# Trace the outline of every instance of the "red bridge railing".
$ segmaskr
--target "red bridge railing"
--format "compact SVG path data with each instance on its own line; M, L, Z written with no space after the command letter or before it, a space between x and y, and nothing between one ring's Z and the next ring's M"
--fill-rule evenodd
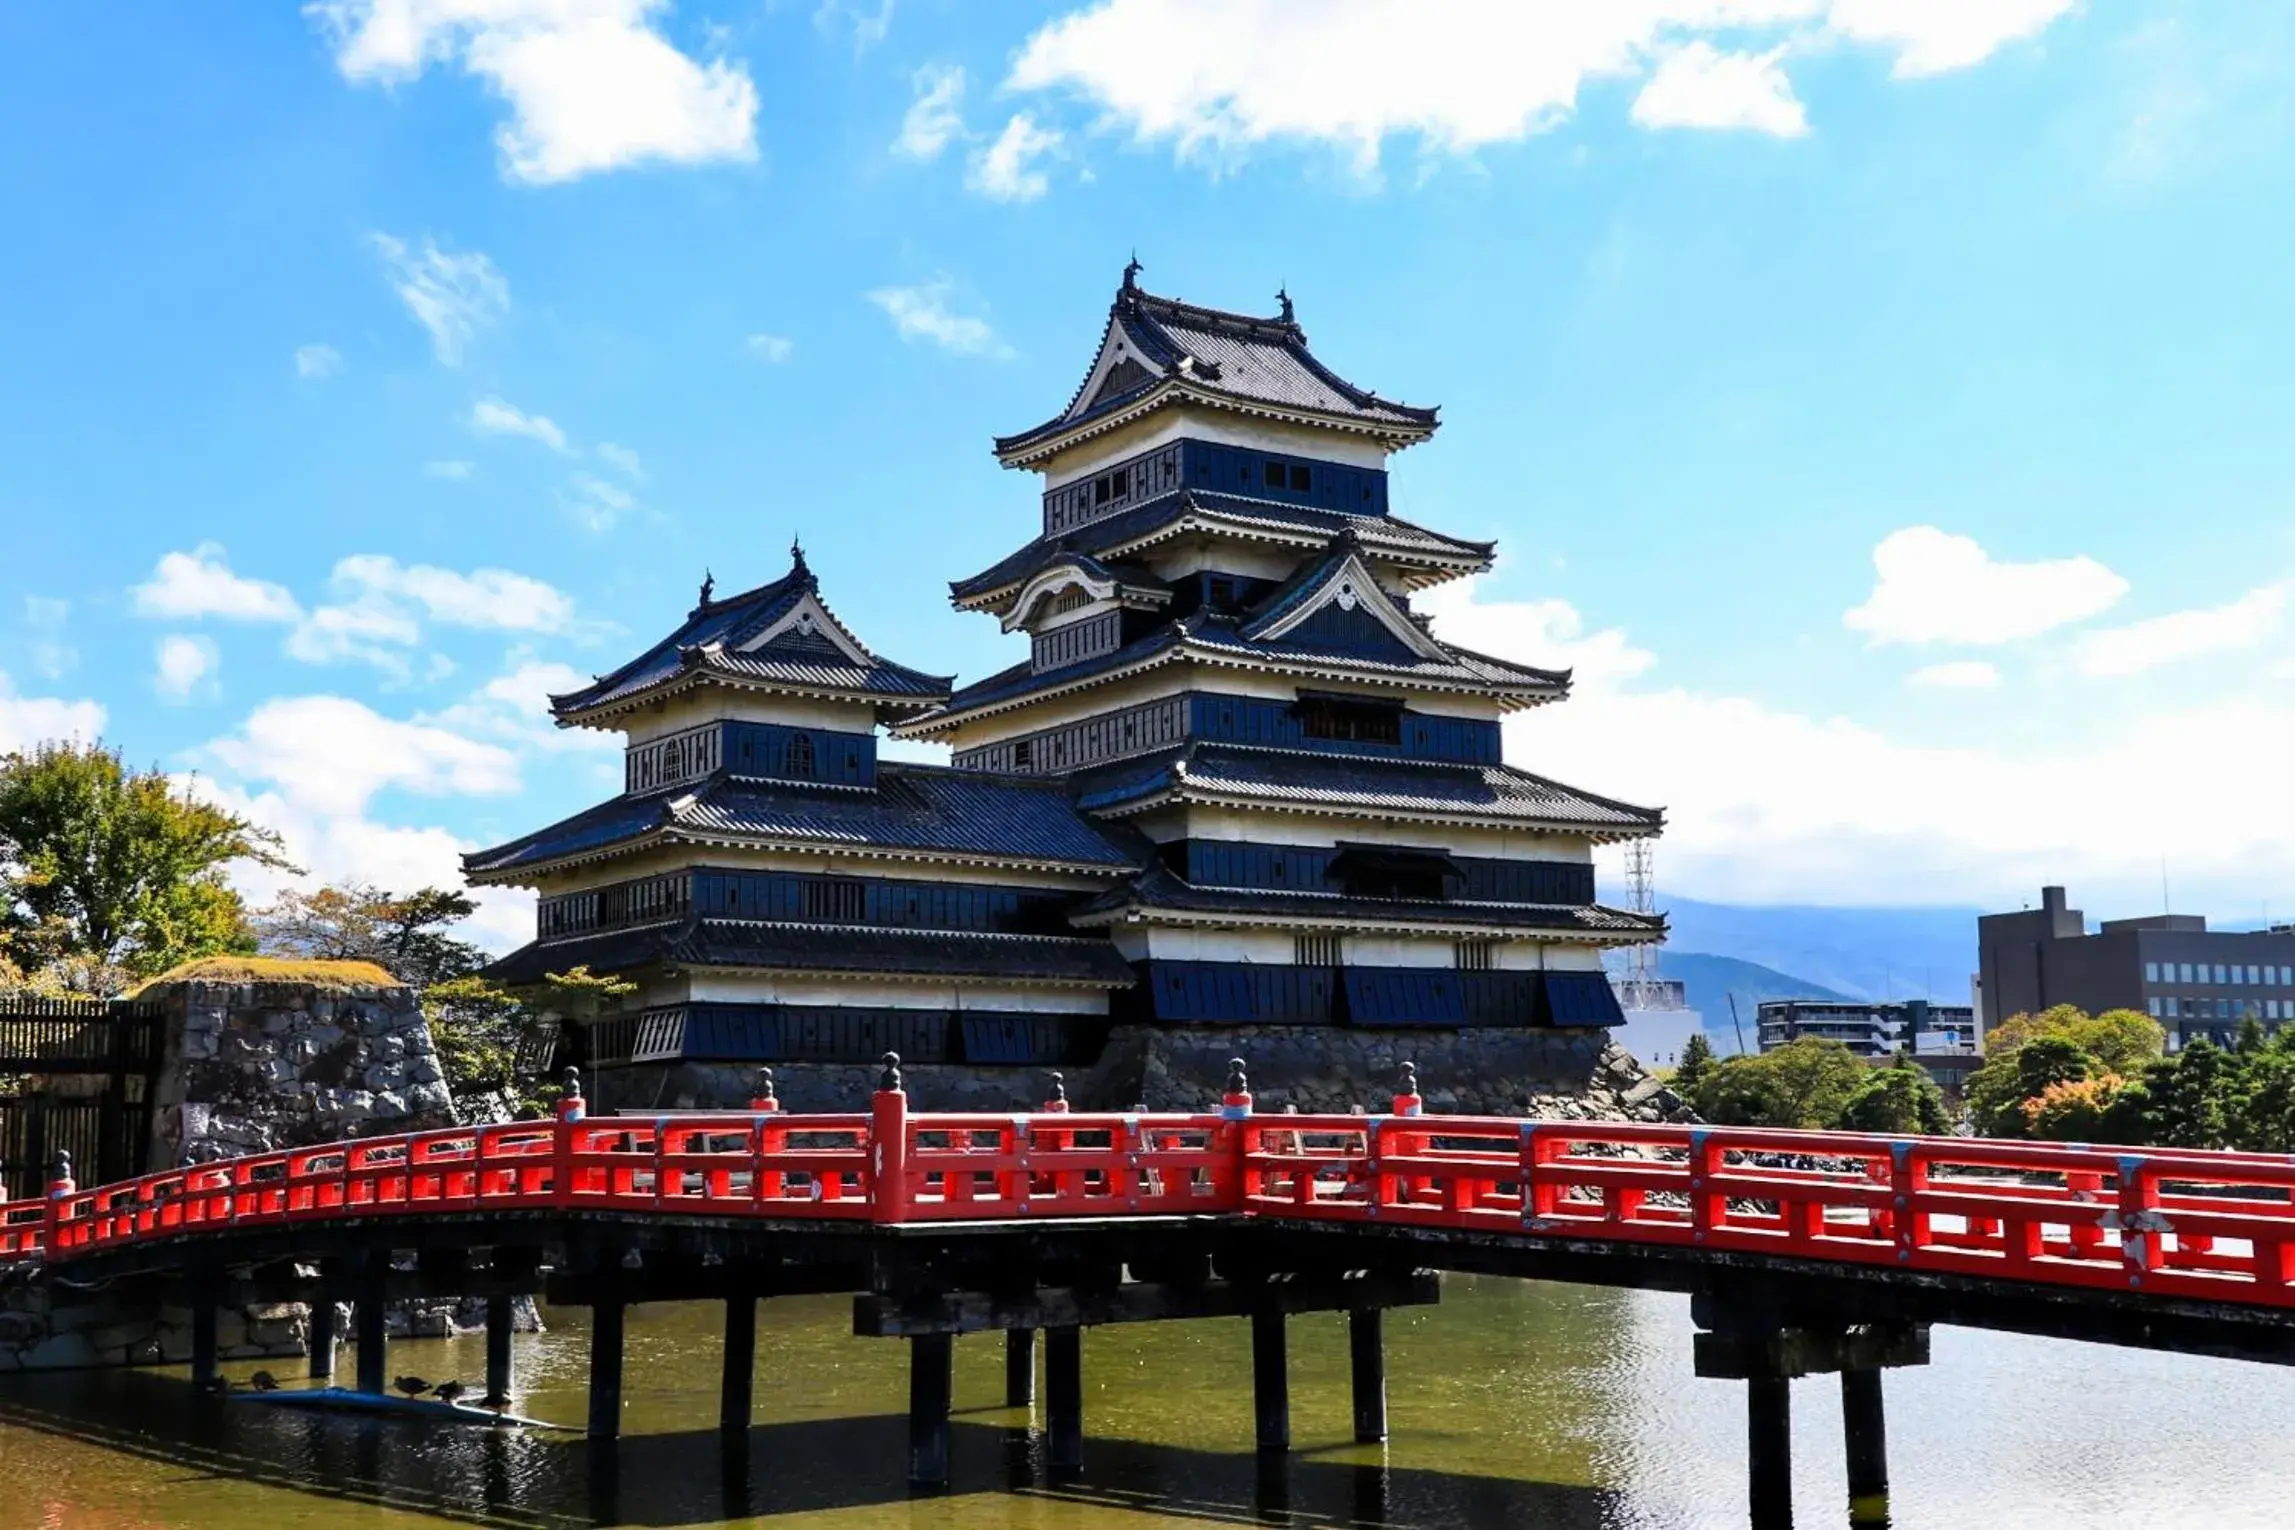
M576 1097L552 1120L457 1128L280 1151L158 1173L85 1191L60 1178L48 1197L0 1204L0 1263L69 1260L110 1248L219 1230L361 1218L543 1210L894 1223L1224 1214L1301 1224L1374 1224L1490 1232L1528 1240L1668 1245L2285 1307L2295 1303L2295 1159L2233 1153L2123 1150L1945 1138L1421 1115L1414 1095L1383 1116L1255 1115L1238 1079L1218 1113L911 1114L899 1088L879 1091L868 1114L787 1115L774 1107L717 1115L586 1118Z

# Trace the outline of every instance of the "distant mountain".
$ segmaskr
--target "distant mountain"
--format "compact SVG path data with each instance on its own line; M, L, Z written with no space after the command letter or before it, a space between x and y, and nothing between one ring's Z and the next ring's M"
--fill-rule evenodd
M1969 981L1976 968L1976 908L1768 906L1711 903L1661 894L1658 901L1672 927L1665 953L1668 962L1698 953L1768 970L1770 977L1825 996L1888 1000L1924 997L1942 1003L1969 1004ZM1726 1008L1720 1014L1706 1011L1707 1026L1727 1028ZM1779 991L1769 997L1800 996Z
M1666 948L1659 955L1659 976L1684 982L1687 1004L1700 1013L1703 1027L1719 1052L1726 1055L1737 1051L1736 1030L1732 1025L1729 1000L1734 996L1747 1050L1756 1048L1757 1005L1764 1000L1795 998L1839 999L1854 997L1754 962L1706 954L1676 952Z

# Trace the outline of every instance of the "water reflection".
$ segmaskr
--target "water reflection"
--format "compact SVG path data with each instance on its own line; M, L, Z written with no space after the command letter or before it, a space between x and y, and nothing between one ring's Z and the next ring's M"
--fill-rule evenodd
M1096 1330L1085 1339L1086 1471L1072 1482L1047 1476L1039 1411L1004 1409L1002 1340L988 1335L958 1343L949 1491L916 1495L907 1484L903 1346L851 1337L849 1306L837 1299L774 1301L760 1310L755 1427L728 1442L717 1429L719 1310L705 1305L636 1309L629 1320L627 1433L617 1449L594 1450L576 1435L477 1429L231 1404L193 1395L179 1371L8 1378L0 1386L0 1521L77 1526L299 1526L452 1522L496 1526L982 1526L1082 1530L1155 1523L1582 1530L1700 1530L1745 1524L1742 1390L1690 1378L1687 1309L1678 1299L1460 1279L1437 1308L1388 1315L1390 1445L1353 1445L1343 1318L1295 1319L1291 1340L1294 1453L1262 1460L1251 1449L1249 1343L1240 1320ZM2166 1530L2278 1524L2295 1471L2279 1463L2295 1390L2273 1369L1940 1332L1935 1367L1888 1378L1899 1527L2151 1525ZM1804 1527L1846 1523L1837 1386L1820 1378L1795 1387L1797 1512ZM570 1424L585 1416L586 1337L579 1312L559 1312L548 1335L519 1341L524 1412ZM434 1377L481 1375L484 1344L475 1338L407 1348L406 1367Z

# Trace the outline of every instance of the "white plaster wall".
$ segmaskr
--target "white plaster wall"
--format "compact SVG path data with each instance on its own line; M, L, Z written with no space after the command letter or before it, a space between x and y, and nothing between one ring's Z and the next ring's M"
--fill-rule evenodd
M749 692L718 685L709 685L615 720L632 744L641 744L711 721L740 720L861 733L874 731L874 707L861 703Z
M842 980L762 974L733 974L697 970L686 975L687 998L694 1002L773 1003L820 1006L877 1006L914 1009L997 1010L1055 1014L1105 1014L1108 1008L1105 991L1061 989L932 978L907 983L886 978Z

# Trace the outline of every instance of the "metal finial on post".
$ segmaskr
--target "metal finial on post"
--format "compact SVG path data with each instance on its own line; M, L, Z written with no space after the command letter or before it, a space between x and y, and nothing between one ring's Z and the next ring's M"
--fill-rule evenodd
M1248 1092L1248 1084L1245 1061L1239 1057L1230 1058L1226 1090L1230 1093L1239 1093Z
M1399 1064L1400 1077L1391 1108L1393 1114L1400 1116L1414 1116L1422 1113L1423 1103L1420 1093L1415 1064L1409 1060Z
M877 1088L883 1092L897 1092L902 1090L903 1082L900 1069L901 1061L898 1053L889 1051L882 1056L882 1069Z
M1045 1105L1046 1110L1065 1110L1068 1104L1064 1080L1064 1073L1058 1070L1048 1071L1047 1077L1049 1085Z
M776 1098L774 1073L770 1066L758 1068L756 1079L756 1086L759 1099L772 1100Z
M1220 1109L1221 1116L1228 1119L1240 1119L1251 1114L1253 1104L1243 1058L1230 1058L1228 1077Z
M50 1172L51 1184L58 1189L67 1191L74 1185L72 1160L68 1150L58 1150L52 1161Z
M557 1105L557 1115L560 1120L571 1121L581 1120L587 1112L579 1069L569 1065L562 1074L563 1082L561 1096Z

